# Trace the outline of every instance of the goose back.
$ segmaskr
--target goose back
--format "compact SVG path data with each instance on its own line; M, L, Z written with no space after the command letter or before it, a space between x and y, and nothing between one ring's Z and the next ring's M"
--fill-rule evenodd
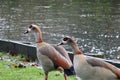
M69 60L58 51L51 45L47 43L43 42L45 43L39 44L37 46L37 55L40 55L38 54L42 55L47 56L47 58L48 58L59 66L63 67L64 69L68 69L72 66L71 61L69 63ZM45 59L46 59L46 58L45 58Z

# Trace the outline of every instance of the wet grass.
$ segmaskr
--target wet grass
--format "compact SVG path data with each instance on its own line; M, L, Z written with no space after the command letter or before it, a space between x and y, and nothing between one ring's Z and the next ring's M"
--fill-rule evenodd
M39 69L35 66L27 66L24 68L14 68L16 67L12 66L13 62L12 61L8 61L0 60L0 80L44 80L44 73L42 69ZM63 74L58 71L53 71L49 73L49 80L64 80L63 75ZM76 79L72 76L70 76L69 75L68 80L74 80ZM3 54L0 53L2 56Z

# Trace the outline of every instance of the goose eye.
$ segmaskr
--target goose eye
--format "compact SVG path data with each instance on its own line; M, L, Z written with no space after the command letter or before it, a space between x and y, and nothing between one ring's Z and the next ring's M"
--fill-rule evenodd
M30 25L29 28L32 28L32 25Z
M30 25L29 28L33 30L36 28L32 25Z
M65 37L67 38L63 38L63 41L66 41L70 38Z

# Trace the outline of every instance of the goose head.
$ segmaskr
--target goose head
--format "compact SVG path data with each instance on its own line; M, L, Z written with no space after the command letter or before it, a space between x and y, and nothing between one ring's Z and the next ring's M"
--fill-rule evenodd
M38 43L43 42L41 28L40 30L39 26L33 24L29 25L28 29L23 33L26 34L30 32L33 32L36 40L37 42Z
M73 43L77 43L76 42L73 37L67 36L65 36L65 37L61 39L60 43L57 44L60 45L65 45L63 44L72 45Z
M33 31L34 32L39 32L40 31L41 32L38 26L33 24L29 25L28 29L23 33L26 34Z
M60 43L58 43L58 45L62 45L66 44L71 46L74 54L76 55L77 54L83 54L83 53L79 48L78 43L77 45L77 41L74 41L76 40L72 37L67 36L63 38L62 39Z

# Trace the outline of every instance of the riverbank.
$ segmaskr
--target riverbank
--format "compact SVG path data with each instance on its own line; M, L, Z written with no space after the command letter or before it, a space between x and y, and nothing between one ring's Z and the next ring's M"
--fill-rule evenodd
M6 79L13 80L44 80L44 73L41 66L37 64L37 62L26 61L25 57L21 55L17 55L13 56L8 54L10 53L6 53L0 52L0 80L8 80ZM53 80L54 77L54 80L64 80L63 75L63 74L58 71L52 71L54 72L50 72L49 76L49 80ZM76 79L72 76L71 76L67 78L69 78L69 80L74 80Z

